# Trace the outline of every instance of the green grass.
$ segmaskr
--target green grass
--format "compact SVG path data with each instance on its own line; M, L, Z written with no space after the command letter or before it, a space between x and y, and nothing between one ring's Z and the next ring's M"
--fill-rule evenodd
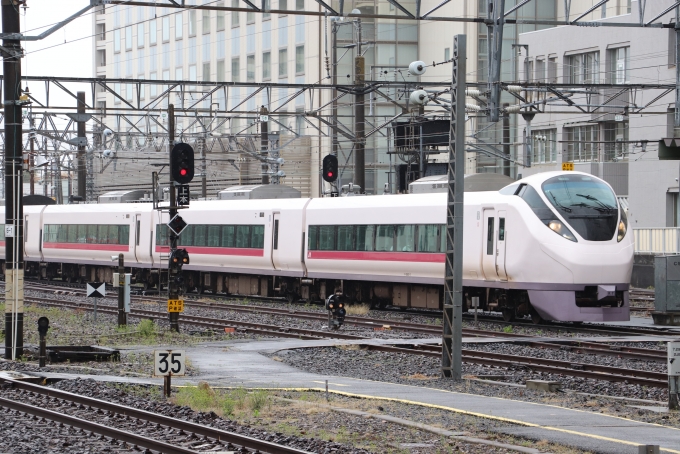
M196 411L208 412L212 411L221 416L233 416L237 413L246 414L251 414L256 417L265 409L270 405L271 398L269 390L260 390L248 391L243 388L237 388L229 390L214 390L206 382L202 382L196 387L188 387L180 388L172 399L173 403L183 406L187 406Z
M502 331L505 333L512 333L513 331L513 326L511 325L507 325L509 326L505 326Z

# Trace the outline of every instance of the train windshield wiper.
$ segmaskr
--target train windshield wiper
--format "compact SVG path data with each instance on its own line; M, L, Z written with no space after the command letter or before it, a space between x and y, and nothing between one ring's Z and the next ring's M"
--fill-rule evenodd
M616 208L608 206L595 197L590 195L578 194L575 195L583 198L593 201L599 205L601 207L597 207L589 205L585 205L602 212L608 211L612 211L616 210ZM574 206L576 205L571 205Z
M572 213L572 209L565 206L560 203L555 196L551 191L546 191L549 193L553 200L554 205L564 211L568 213Z

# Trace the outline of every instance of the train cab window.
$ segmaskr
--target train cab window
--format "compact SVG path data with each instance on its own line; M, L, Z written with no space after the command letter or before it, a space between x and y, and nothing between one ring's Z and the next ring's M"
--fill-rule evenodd
M251 229L251 243L250 247L255 248L264 248L264 225L253 225Z
M194 246L199 246L203 247L207 245L206 240L206 235L207 225L195 225L193 235L194 233Z
M376 246L375 251L383 251L390 252L394 250L394 235L395 225L380 225L377 226L375 246Z
M498 239L500 241L504 241L505 239L505 218L499 218L499 222Z
M224 247L233 248L235 244L235 226L231 225L224 225L222 227L221 242L221 246Z
M495 218L491 217L488 218L487 233L487 244L486 253L487 255L491 255L493 254L494 232L494 222Z
M371 225L360 225L356 227L356 234L355 251L374 251L374 238L375 226Z
M355 226L341 225L337 227L337 250L342 251L354 251Z
M319 226L309 226L308 235L308 250L317 250L318 248L318 230Z
M440 225L434 225L418 225L418 239L417 243L419 252L439 252L439 245Z
M220 247L220 225L207 225L207 247Z
M318 245L319 250L324 250L328 251L335 250L335 226L330 226L327 225L323 226L319 226L319 247Z
M415 225L396 225L396 250L400 252L411 252L415 251Z
M236 228L236 248L250 248L250 225L237 225Z

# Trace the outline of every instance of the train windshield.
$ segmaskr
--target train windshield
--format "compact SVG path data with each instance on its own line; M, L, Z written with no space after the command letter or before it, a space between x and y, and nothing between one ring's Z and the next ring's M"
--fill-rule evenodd
M612 240L616 232L618 217L618 204L615 195L608 185L590 176L574 174L576 175L562 175L546 180L542 185L543 191L550 202L567 221L586 241L605 241Z

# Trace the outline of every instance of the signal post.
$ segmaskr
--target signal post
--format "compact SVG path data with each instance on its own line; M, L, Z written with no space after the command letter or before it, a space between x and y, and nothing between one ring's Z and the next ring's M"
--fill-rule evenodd
M189 204L189 189L188 184L194 177L194 150L186 143L175 143L174 136L175 123L174 110L174 105L170 103L168 112L169 122L168 126L170 151L169 155L170 199L169 213L170 221L168 222L170 251L168 283L168 311L171 330L179 332L179 313L183 311L183 302L180 298L180 291L183 283L182 266L189 263L189 256L186 250L177 248L181 232L187 225L178 214L178 199L176 191L180 189L180 204L187 208Z

